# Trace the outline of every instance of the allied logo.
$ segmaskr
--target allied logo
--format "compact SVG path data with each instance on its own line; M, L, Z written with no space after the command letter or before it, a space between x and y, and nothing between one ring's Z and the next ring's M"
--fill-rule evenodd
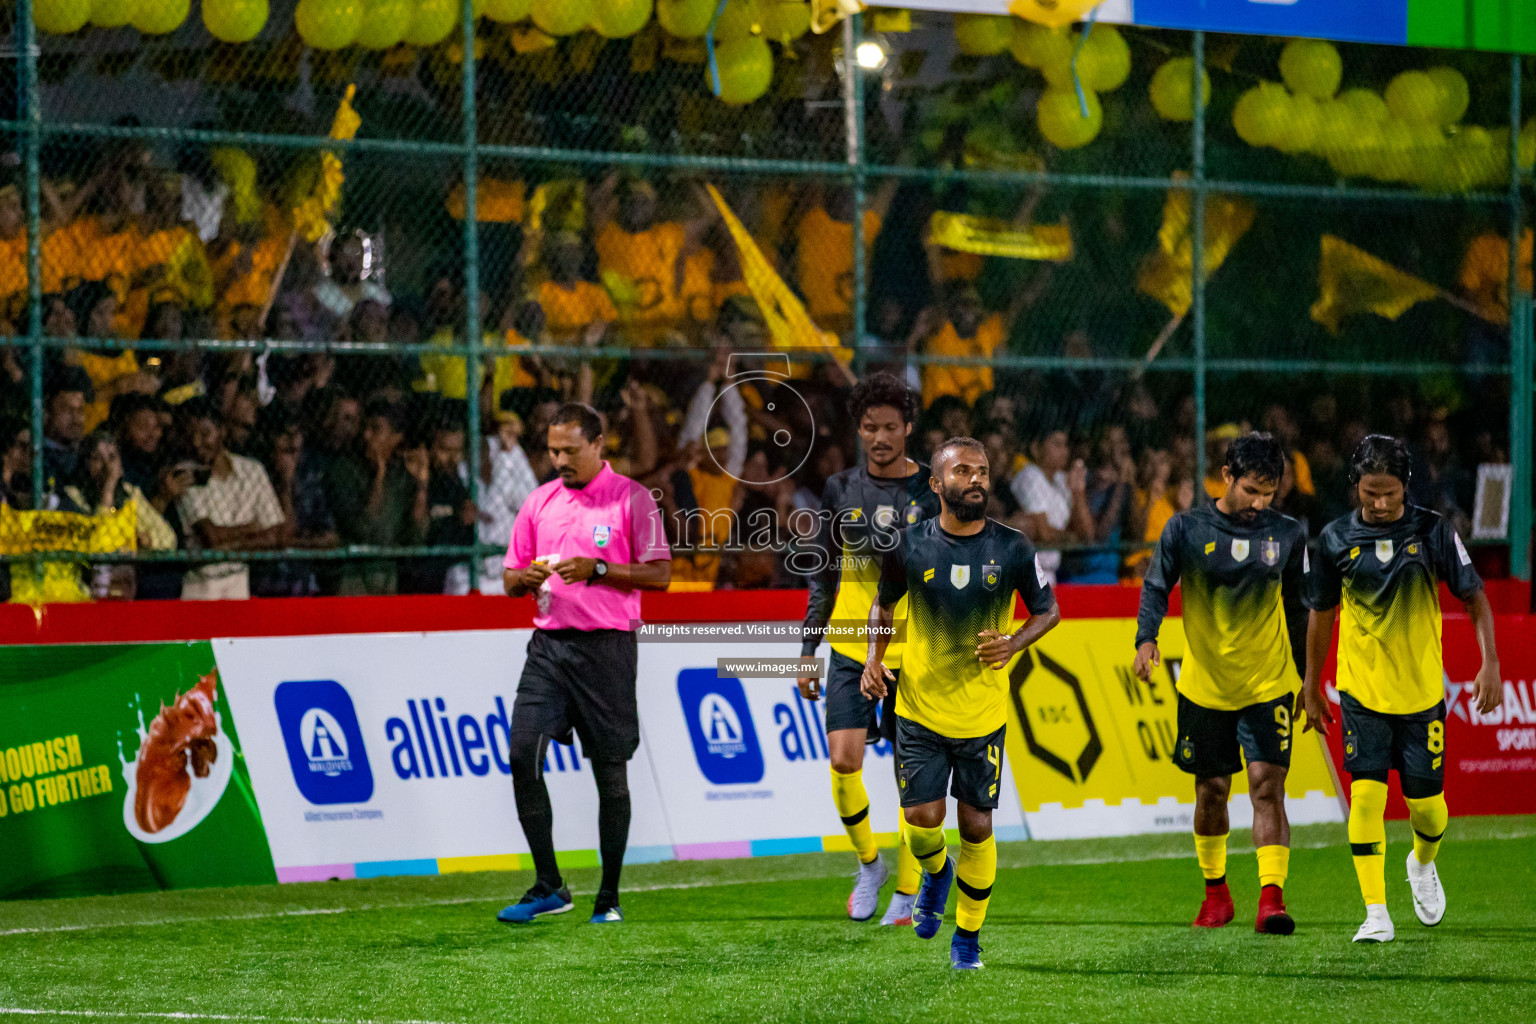
M1049 586L1050 581L1048 576L1041 563L1038 552L1034 559L1034 564L1038 585L1043 589Z
M894 506L890 505L879 505L876 509L874 519L876 526L883 529L891 528L896 523L896 518Z
M982 575L984 588L989 591L993 591L997 589L1000 581L1000 564L984 564L982 567Z
M274 691L274 703L296 786L307 801L316 805L366 802L373 794L373 779L355 709L348 692L334 680L282 682Z
M970 565L952 565L950 579L953 586L957 589L962 589L966 587L970 578Z
M678 693L700 771L709 782L719 785L754 783L761 781L764 774L764 759L741 681L735 677L719 678L714 668L689 668L678 672Z
M1378 561L1382 563L1387 563L1392 559L1394 552L1394 545L1392 540L1378 540L1375 544L1375 554Z
M1263 563L1268 566L1274 566L1278 563L1280 556L1280 543L1270 539L1264 542L1261 546L1261 559Z
M593 538L595 545L599 548L605 548L608 544L611 538L611 527L607 525L594 526L593 533Z
M1231 544L1231 554L1234 560L1240 562L1245 561L1250 552L1250 542L1246 539L1234 539Z

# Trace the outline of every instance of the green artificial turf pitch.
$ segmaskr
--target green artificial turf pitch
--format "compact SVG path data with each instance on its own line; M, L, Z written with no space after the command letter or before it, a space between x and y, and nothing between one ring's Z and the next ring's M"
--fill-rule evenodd
M1409 844L1405 823L1390 825L1386 881L1398 940L1382 947L1349 942L1363 914L1342 825L1295 829L1287 898L1299 928L1293 937L1256 936L1251 927L1258 886L1249 836L1234 833L1228 868L1239 917L1217 933L1189 928L1203 889L1188 835L1005 844L986 926L982 972L954 972L947 963L953 904L935 941L844 918L852 864L846 853L634 866L627 870L623 925L588 925L595 871L570 871L577 911L514 928L496 923L494 913L531 883L528 874L482 873L0 904L0 1021L213 1021L353 1024L357 1022L815 1021L944 1022L1038 1021L1281 1022L1536 1021L1536 818L1454 819L1439 860L1449 906L1443 925L1424 929L1413 915L1401 866Z

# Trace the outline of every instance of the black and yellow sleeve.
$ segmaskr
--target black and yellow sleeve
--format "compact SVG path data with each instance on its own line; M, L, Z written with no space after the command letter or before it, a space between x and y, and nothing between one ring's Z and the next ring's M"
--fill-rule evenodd
M1338 524L1334 523L1324 530L1319 542L1317 559L1313 561L1307 574L1304 596L1306 607L1316 611L1329 611L1337 608L1342 598L1343 576L1339 566L1341 551Z
M1449 522L1441 517L1431 531L1428 539L1430 555L1435 573L1457 599L1465 603L1483 589L1483 582L1473 566L1469 553Z
M882 606L895 605L908 591L907 566L907 554L906 549L912 538L912 534L910 530L901 541L883 553L881 572L878 588L878 601Z
M1162 622L1167 613L1171 591L1180 579L1182 566L1183 513L1171 518L1165 526L1152 555L1142 586L1137 622L1136 647L1148 642L1156 642Z
M1021 536L1011 549L1011 589L1018 593L1032 616L1047 613L1054 604L1054 594L1039 569L1035 550L1028 539Z

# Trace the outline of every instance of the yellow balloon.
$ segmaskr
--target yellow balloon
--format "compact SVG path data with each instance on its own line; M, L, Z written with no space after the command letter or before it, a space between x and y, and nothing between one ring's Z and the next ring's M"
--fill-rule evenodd
M1342 93L1337 101L1350 107L1363 122L1384 123L1390 119L1391 113L1382 97L1373 91L1361 88L1352 88Z
M1306 95L1318 100L1331 99L1337 91L1342 77L1342 61L1336 47L1331 42L1309 39L1293 39L1285 47L1280 57L1279 68L1285 84L1297 95Z
M141 0L132 20L133 27L142 34L151 35L164 35L174 30L184 23L190 12L190 0Z
M662 28L672 36L682 39L697 38L704 35L713 16L716 5L714 0L656 0L656 18Z
M802 0L761 0L763 36L772 42L786 44L799 38L809 31L811 22L810 5Z
M486 17L496 22L508 24L517 22L527 17L532 5L532 0L486 0L482 13Z
M716 48L716 61L721 87L720 99L727 104L740 105L752 102L765 94L772 80L773 56L767 43L761 36L748 36L722 42ZM709 73L707 65L704 72L708 81Z
M1284 119L1284 126L1271 143L1282 152L1293 154L1309 152L1317 145L1320 125L1319 104L1312 96L1303 94L1289 97L1289 102Z
M363 19L355 43L365 48L375 50L388 49L403 41L412 23L415 11L413 0L365 0Z
M265 25L269 14L268 0L203 0L201 13L203 21L210 34L221 41L231 43L247 42L256 36Z
M1332 148L1324 148L1324 153L1336 173L1346 177L1370 177L1381 160L1384 147L1383 122L1362 118L1356 110L1336 100L1329 105L1333 113L1325 110L1322 115L1322 127L1319 134L1320 144L1326 146L1329 141L1336 143ZM1341 128L1330 125L1330 117L1337 117L1348 124L1348 137L1340 138Z
M404 41L415 46L433 46L443 42L458 25L461 6L459 0L416 0L415 10L404 36Z
M601 36L612 39L632 36L641 30L649 21L652 13L652 0L594 0L591 26Z
M1239 98L1232 115L1233 126L1239 137L1250 145L1259 147L1272 145L1286 127L1291 98L1283 86L1272 82L1262 82L1243 93Z
M756 0L728 0L715 26L715 39L717 43L749 36L762 34L760 7Z
M1014 57L1021 64L1038 69L1068 63L1071 59L1074 43L1072 34L1064 29L1054 29L1023 21L1015 21L1009 46Z
M533 23L550 36L567 36L578 32L588 24L592 15L592 0L534 0L529 13Z
M1013 33L1013 20L1007 16L962 13L954 15L954 33L958 47L964 55L982 57L996 55L1009 47Z
M96 27L109 28L121 27L130 24L139 5L139 0L93 0L90 9L90 23Z
M1091 9L1099 4L1102 0L1012 0L1008 8L1011 13L1026 20L1052 27L1060 27L1072 24L1083 19Z
M1128 45L1123 37L1113 25L1094 25L1088 33L1077 56L1077 71L1083 85L1101 94L1119 88L1128 77L1131 69L1131 57Z
M1317 110L1317 122L1315 150L1327 157L1336 151L1350 148L1355 142L1360 119L1353 107L1336 99L1319 104Z
M33 20L37 28L46 33L59 35L72 33L82 28L91 17L93 6L91 0L37 0L33 7Z
M1194 115L1193 100L1193 77L1194 63L1192 58L1181 57L1168 60L1155 72L1149 87L1150 100L1160 117L1173 121L1191 121ZM1211 84L1209 75L1202 70L1202 102L1209 104Z
M1426 74L1439 88L1441 101L1438 120L1441 125L1457 124L1465 114L1470 102L1469 86L1465 77L1458 70L1445 66L1438 66L1428 70Z
M299 34L306 44L316 49L335 50L352 44L356 38L362 23L363 7L361 0L299 0L295 13L295 24Z
M1442 103L1440 86L1426 73L1419 71L1406 71L1395 76L1388 85L1385 92L1385 101L1392 114L1406 124L1432 125L1439 123Z
M1103 116L1102 106L1096 94L1086 90L1084 94L1088 109L1088 117L1083 117L1075 90L1051 88L1042 93L1037 108L1037 124L1041 135L1059 149L1075 149L1086 145L1094 139L1102 128Z

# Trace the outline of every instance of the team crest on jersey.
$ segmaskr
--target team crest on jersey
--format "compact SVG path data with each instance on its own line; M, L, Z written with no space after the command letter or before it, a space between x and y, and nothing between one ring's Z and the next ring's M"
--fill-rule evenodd
M1392 559L1394 552L1394 545L1392 540L1378 540L1375 545L1375 555L1379 562L1386 563Z
M970 565L952 565L950 579L953 586L957 589L962 589L966 587L970 578Z
M1231 546L1231 554L1234 560L1240 562L1245 561L1250 552L1250 542L1246 539L1233 539Z
M874 521L877 527L884 529L888 529L894 525L896 519L894 506L890 505L879 505L876 509L874 517Z
M1416 556L1419 550L1419 546L1417 543L1409 544L1406 550L1408 555L1412 556Z
M1277 564L1280 556L1280 544L1270 539L1264 542L1261 546L1261 559L1263 563L1268 566L1273 566Z
M611 527L607 525L594 526L593 535L594 544L599 548L603 548L607 546L611 538Z
M916 501L910 503L906 511L906 521L909 526L917 523L919 516L919 507Z
M989 591L997 590L996 589L1000 581L1000 564L984 564L982 567L982 575L984 588Z

